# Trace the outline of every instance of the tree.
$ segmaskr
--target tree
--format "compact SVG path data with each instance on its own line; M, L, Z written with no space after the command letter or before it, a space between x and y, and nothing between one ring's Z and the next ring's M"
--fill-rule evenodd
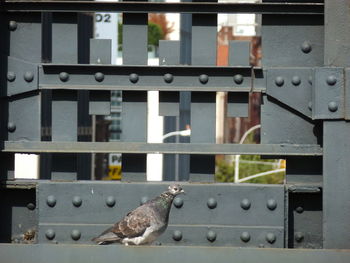
M163 34L163 38L161 39L169 39L169 35L174 31L174 23L170 23L166 18L165 14L158 14L153 13L149 14L149 21L158 25L161 27Z

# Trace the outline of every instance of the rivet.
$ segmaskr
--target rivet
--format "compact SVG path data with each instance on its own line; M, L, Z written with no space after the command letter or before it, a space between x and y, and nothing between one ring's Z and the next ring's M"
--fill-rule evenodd
M267 233L266 236L266 241L271 244L272 244L276 241L276 237L274 233Z
M16 78L16 74L13 72L8 72L7 75L7 79L9 82L13 82Z
M181 197L177 197L173 200L175 201L173 202L175 207L177 208L181 208L183 206L183 202L184 203L182 198Z
M176 241L180 241L182 238L182 232L178 230L175 230L173 233L172 238Z
M327 84L332 86L336 84L337 80L335 76L333 75L329 75L331 76L328 76L326 80Z
M95 73L95 79L96 81L101 82L104 80L104 74L100 72L96 72L98 73Z
M75 229L74 228L71 232L71 238L76 241L80 239L81 235L81 232L79 230Z
M312 108L312 102L310 100L308 104L308 108L311 112Z
M298 76L293 76L291 81L293 85L297 86L300 85L301 81L301 78Z
M15 21L9 21L9 28L11 31L15 31L17 28L17 22Z
M271 210L275 210L277 206L277 202L273 199L269 199L267 202L267 208Z
M332 101L330 103L329 101L328 107L329 111L334 112L336 112L338 109L338 104L336 102Z
M147 196L145 196L141 198L140 203L142 206L144 204L149 200Z
M25 72L24 76L24 80L27 82L32 82L34 78L34 73L29 71L28 71L26 72Z
M243 81L243 76L239 74L238 74L234 76L234 82L237 84L241 84Z
M304 237L303 233L301 232L296 232L295 235L295 240L299 243L303 241Z
M11 131L11 133L15 131L16 129L16 124L13 122L8 122L7 128L10 133Z
M173 75L169 73L166 73L164 76L164 81L167 83L171 83L173 80Z
M282 76L277 76L275 79L275 84L280 87L284 85L284 80Z
M217 201L213 198L209 198L207 202L207 204L208 208L213 209L217 207Z
M303 213L304 210L303 207L299 206L297 207L296 207L295 211L300 214Z
M36 205L30 202L27 204L27 208L30 210L34 210L36 206L34 206Z
M313 77L311 76L309 76L308 81L311 86L313 82Z
M207 240L211 242L214 242L215 241L217 236L215 232L216 231L210 230L207 232Z
M55 231L52 229L47 229L45 233L46 238L50 240L54 239L55 237Z
M137 83L139 79L139 78L138 74L134 73L133 73L129 75L129 80L133 83Z
M51 195L49 197L48 195L46 202L48 206L53 207L56 205L56 200L55 196Z
M80 196L74 196L72 200L73 205L76 207L80 207L82 203L82 200Z
M112 196L108 196L106 199L106 205L110 207L113 207L115 205L116 201L114 197Z
M249 200L245 198L245 199L242 200L240 205L242 209L247 210L251 207L251 202Z
M242 232L240 237L243 242L249 242L250 241L250 237L251 238L249 233L245 231L246 232Z
M208 75L204 74L203 74L199 76L199 80L202 84L206 84L207 83L209 79Z
M59 79L63 82L65 82L69 80L69 74L66 72L61 72L59 75Z
M304 41L301 46L301 50L305 53L309 53L312 49L311 43L308 41Z

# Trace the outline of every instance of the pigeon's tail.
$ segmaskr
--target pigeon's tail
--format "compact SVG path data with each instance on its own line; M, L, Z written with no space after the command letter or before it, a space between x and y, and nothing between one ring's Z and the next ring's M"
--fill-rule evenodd
M99 236L94 238L91 240L99 245L104 245L112 243L119 242L121 241L121 238L115 234L115 233L111 231L112 229L113 228L109 228Z

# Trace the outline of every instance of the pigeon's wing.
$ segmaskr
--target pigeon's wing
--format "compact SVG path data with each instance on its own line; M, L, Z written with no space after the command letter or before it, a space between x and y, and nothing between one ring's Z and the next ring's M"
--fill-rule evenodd
M138 237L136 236L141 236L151 224L150 211L146 207L142 206L127 214L122 220L118 222L113 226L111 231L119 237L122 238L128 237L129 238Z

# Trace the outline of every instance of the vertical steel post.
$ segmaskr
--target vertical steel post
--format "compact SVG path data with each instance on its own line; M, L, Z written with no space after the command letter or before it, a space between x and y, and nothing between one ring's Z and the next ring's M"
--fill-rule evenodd
M350 142L349 138L350 130L350 122L342 120L325 120L323 123L323 146L324 150L323 161L323 209L324 213L323 230L323 247L329 249L333 248L342 249L350 249L350 225L349 221L350 215L350 175L349 177L350 165L349 159L350 153ZM325 66L344 67L350 67L350 0L338 0L340 1L325 0L325 42L324 62Z

